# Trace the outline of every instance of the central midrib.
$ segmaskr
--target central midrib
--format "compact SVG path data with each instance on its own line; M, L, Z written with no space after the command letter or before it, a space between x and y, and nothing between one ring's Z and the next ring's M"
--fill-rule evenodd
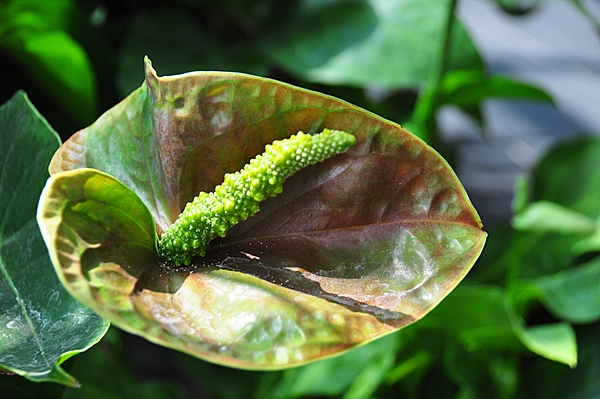
M49 368L51 365L47 358L43 347L36 332L36 330L31 319L28 314L27 309L23 300L19 292L6 268L1 255L4 242L0 241L0 269L8 285L11 289L15 297L29 328L42 357Z

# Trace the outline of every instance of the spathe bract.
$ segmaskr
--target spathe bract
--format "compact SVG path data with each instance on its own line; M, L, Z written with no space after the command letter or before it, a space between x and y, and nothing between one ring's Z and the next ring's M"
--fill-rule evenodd
M55 155L50 168L52 175L41 198L38 217L51 257L63 284L74 296L121 328L156 342L226 366L263 369L289 367L333 355L370 341L420 319L441 301L464 277L480 253L486 237L476 213L452 169L433 149L398 125L338 99L267 79L235 73L199 72L160 78L146 61L146 83L90 126L74 135ZM162 267L156 248L157 239L177 217L187 202L201 191L212 192L226 173L239 170L270 143L302 131L313 134L327 128L345 131L356 136L356 144L344 153L299 171L287 180L280 195L263 202L259 213L233 227L224 238L212 241L204 258L195 258L189 267L172 270Z

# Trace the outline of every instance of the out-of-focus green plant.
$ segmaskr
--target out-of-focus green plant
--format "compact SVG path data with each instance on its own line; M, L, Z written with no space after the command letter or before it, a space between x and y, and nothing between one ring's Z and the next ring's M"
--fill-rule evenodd
M65 362L67 358L96 340L92 338L84 344L67 338L68 348L43 342L38 347L51 354L42 362L44 371L21 370L2 359L4 368L38 381L43 378L73 384L72 373L84 386L72 389L49 383L34 383L17 376L0 376L2 393L15 398L105 398L114 397L183 398L189 392L204 392L215 398L280 398L321 397L358 398L575 398L598 397L600 310L599 288L600 216L600 144L594 137L557 145L540 163L530 178L521 180L516 193L512 226L492 226L486 250L464 282L422 321L337 357L283 371L253 372L220 367L176 352L160 352L169 361L159 374L169 381L144 381L134 373L123 334L114 329L95 347ZM436 112L443 106L454 105L482 123L480 105L490 97L553 102L542 90L503 76L489 75L465 29L455 17L456 0L300 0L288 2L262 0L119 2L6 0L0 4L0 56L4 62L26 71L18 76L38 81L39 91L32 87L42 109L55 102L63 110L45 116L73 129L59 132L65 139L136 88L144 81L139 62L146 53L164 75L196 70L236 71L271 77L336 96L404 125L444 152L437 139ZM71 305L78 315L88 312L59 292L60 307L54 306L57 297L40 289L36 302L25 297L5 306L24 309L31 321L29 337L43 338L42 328L68 322L59 318L52 323L35 324L37 317ZM32 220L31 197L18 195L21 214L8 211L0 230L6 233L15 217ZM5 355L24 341L15 338L12 320L6 320L0 345ZM536 11L533 3L515 0L494 0L515 16ZM18 185L0 192L4 205L5 192L22 188L17 180L3 178L27 167L6 161L2 181ZM9 262L2 262L4 281L17 280ZM597 21L588 12L584 2L572 0L597 27ZM23 289L3 288L0 292L2 300ZM28 148L27 160L43 154L47 150ZM11 242L2 236L2 260ZM17 84L11 76L3 75L6 87ZM101 320L95 330L100 336L107 326ZM13 118L14 125L28 127L18 118ZM16 151L2 142L7 155ZM27 274L43 272L16 267ZM23 231L36 236L28 223ZM0 91L6 101L13 94ZM51 281L46 277L31 281Z
M33 0L8 0L0 3L0 49L4 51L28 71L31 77L44 87L78 123L90 123L98 111L97 81L93 66L83 46L75 40L71 33L73 28L83 17L71 0L50 0L41 2Z

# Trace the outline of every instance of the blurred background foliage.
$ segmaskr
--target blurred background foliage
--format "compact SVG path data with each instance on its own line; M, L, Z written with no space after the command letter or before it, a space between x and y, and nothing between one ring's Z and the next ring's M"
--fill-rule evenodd
M464 282L422 321L341 356L298 368L274 372L252 372L216 366L152 344L114 329L96 346L64 364L84 385L79 390L46 383L36 384L15 376L0 377L1 394L13 398L262 398L458 398L600 398L600 229L600 140L595 135L555 145L530 174L516 181L512 224L488 225L489 240L482 256ZM492 97L552 103L552 98L543 90L505 76L490 75L466 30L455 16L456 0L149 0L1 0L0 5L0 103L4 103L17 89L23 89L64 140L90 123L140 85L143 79L143 55L148 55L161 76L197 70L237 71L269 77L339 97L407 127L454 162L453 152L439 140L435 111L446 105L455 105L479 124L484 124L481 104ZM497 0L497 6L516 16L537 11L535 1ZM600 34L597 21L579 0L565 0L577 7Z

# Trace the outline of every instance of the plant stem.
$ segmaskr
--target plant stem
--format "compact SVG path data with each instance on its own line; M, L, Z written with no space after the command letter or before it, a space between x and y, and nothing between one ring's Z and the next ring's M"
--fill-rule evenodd
M439 102L440 87L447 67L451 44L451 37L455 19L454 15L458 0L450 0L448 10L447 17L444 24L444 32L443 45L439 56L434 64L429 78L425 83L418 98L413 115L413 121L418 134L427 142L435 141L435 111Z

